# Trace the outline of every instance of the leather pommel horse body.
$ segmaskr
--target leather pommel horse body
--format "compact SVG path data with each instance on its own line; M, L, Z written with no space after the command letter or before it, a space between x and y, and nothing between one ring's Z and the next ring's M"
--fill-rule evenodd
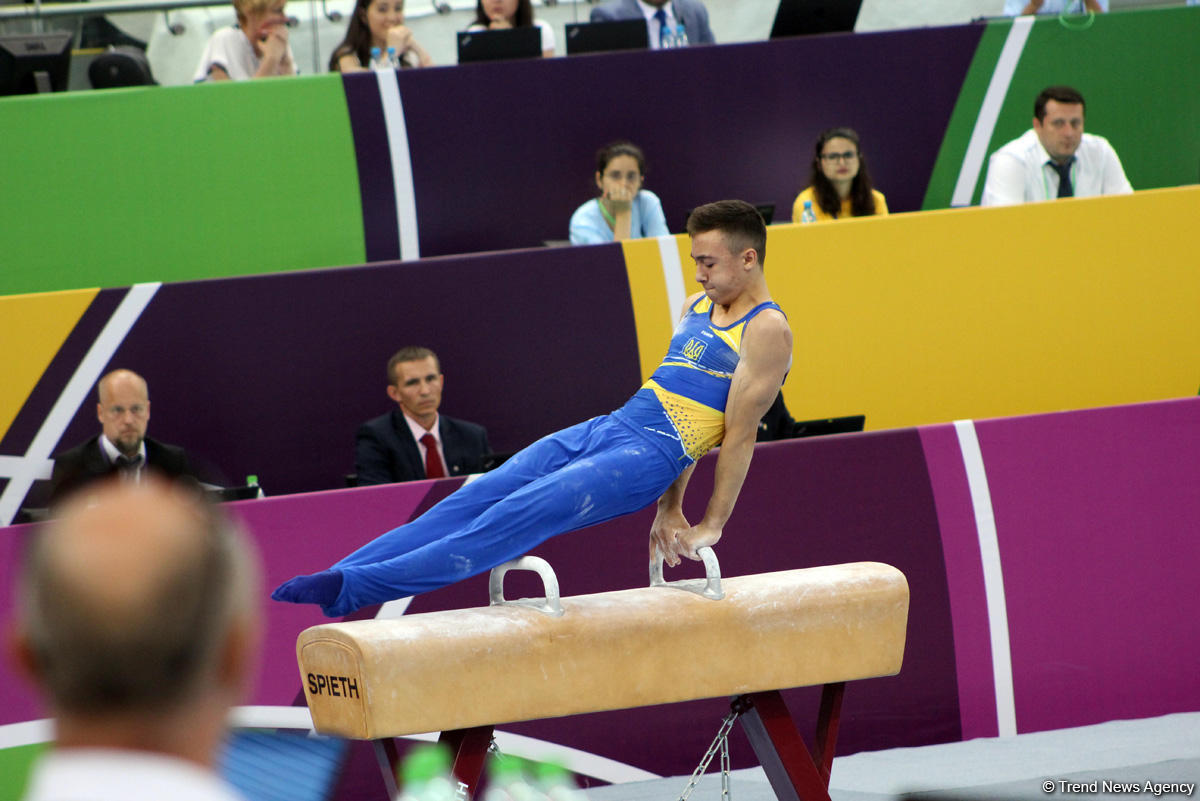
M733 695L734 705L780 799L826 799L844 681L898 674L903 659L909 595L904 575L889 565L865 562L714 579L715 555L703 548L710 580L661 582L661 566L651 566L652 586L558 599L557 581L544 561L530 557L496 568L492 576L492 606L418 614L396 619L325 624L303 631L296 646L300 670L315 729L321 733L381 741L394 762L393 736L440 731L456 754L455 773L474 792L495 724ZM824 684L815 757L810 757L777 690ZM546 583L547 599L507 601L502 596L503 573L514 568L536 569Z

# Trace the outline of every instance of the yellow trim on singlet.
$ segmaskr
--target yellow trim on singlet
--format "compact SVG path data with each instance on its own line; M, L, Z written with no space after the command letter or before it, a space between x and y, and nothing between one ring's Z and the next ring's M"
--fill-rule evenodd
M722 442L725 430L725 416L724 412L664 389L653 380L648 380L644 387L652 390L675 428L686 453L693 459L697 459Z
M678 367L695 370L720 378L727 379L731 379L733 374L726 371L718 371L705 368L692 362L664 359L661 364L663 366L669 366Z

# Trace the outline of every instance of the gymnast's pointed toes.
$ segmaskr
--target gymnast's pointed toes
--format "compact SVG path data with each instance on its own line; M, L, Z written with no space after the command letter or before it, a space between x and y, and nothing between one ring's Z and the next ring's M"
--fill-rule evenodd
M341 570L327 570L316 574L297 576L282 584L271 593L272 600L296 603L313 603L325 606L333 603L341 592L343 576Z

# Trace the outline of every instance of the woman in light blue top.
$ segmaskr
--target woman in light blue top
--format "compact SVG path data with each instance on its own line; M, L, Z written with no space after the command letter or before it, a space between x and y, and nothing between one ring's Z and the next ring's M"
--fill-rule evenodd
M613 242L633 238L653 237L669 234L660 200L655 194L642 187L645 170L644 156L640 148L627 141L617 141L597 152L595 180L601 196L586 202L575 211L570 220L569 236L573 245Z

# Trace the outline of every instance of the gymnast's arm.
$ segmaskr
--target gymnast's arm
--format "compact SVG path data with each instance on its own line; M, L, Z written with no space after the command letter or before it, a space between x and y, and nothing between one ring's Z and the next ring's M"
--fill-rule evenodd
M694 462L684 470L663 494L657 502L656 516L652 525L649 545L651 562L656 560L656 550L671 565L678 564L678 559L674 557L674 543L677 534L691 528L682 511L682 502L688 482L694 470ZM698 291L686 299L680 314L680 321L685 317L692 306L704 293Z
M678 564L679 560L675 553L675 537L691 528L682 511L682 502L686 488L695 467L694 461L677 478L657 501L656 516L651 528L650 539L650 559L653 563L657 558L656 551L662 554L665 561L672 565Z
M713 490L703 518L696 526L678 532L669 552L664 551L664 560L671 565L678 564L680 556L695 560L697 548L714 544L721 538L723 527L732 513L753 455L758 423L775 398L784 380L790 361L792 337L786 319L781 312L771 309L762 312L746 327L726 406L724 439L717 460Z

